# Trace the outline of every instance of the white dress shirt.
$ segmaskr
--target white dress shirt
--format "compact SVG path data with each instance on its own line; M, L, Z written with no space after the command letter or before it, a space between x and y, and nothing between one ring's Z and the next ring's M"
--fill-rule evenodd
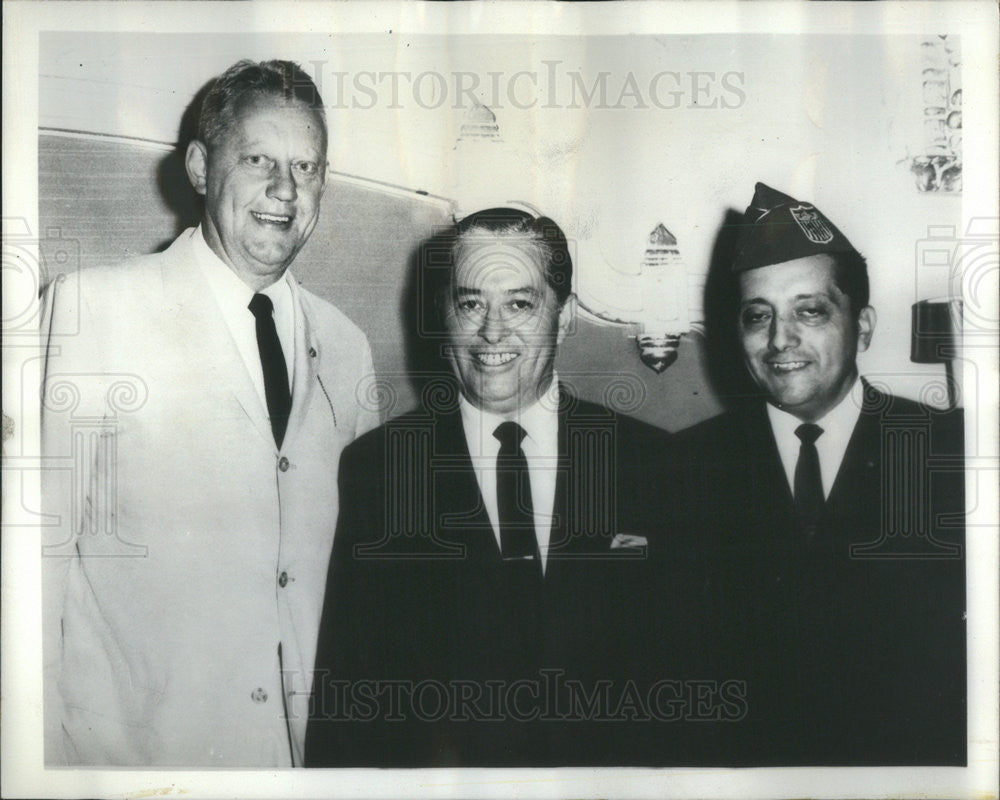
M862 386L859 377L839 404L815 423L824 430L815 443L819 459L824 497L828 499L851 437L862 410ZM801 442L794 432L802 424L802 420L768 403L767 410L772 430L790 488L794 495L794 478Z
M191 240L197 263L205 277L261 400L263 408L267 409L263 374L256 334L256 320L248 306L255 293L253 289L239 278L209 247L200 226ZM295 311L293 294L289 285L290 275L287 270L281 278L260 291L271 299L274 309L274 319L288 374L289 387L294 386L294 349Z
M545 569L552 522L558 470L558 379L554 376L551 385L539 401L509 417L488 413L475 407L462 397L460 404L463 426L474 470L499 550L501 546L496 479L496 462L501 442L492 434L500 424L507 421L517 422L527 433L521 445L528 465L534 516L534 524L543 573Z

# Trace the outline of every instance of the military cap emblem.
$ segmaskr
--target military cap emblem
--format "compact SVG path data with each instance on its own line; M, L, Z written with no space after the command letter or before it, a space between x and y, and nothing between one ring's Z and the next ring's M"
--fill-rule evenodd
M819 245L831 242L834 237L833 232L827 224L825 219L815 207L808 205L800 205L795 207L790 207L789 212L805 236L812 242Z

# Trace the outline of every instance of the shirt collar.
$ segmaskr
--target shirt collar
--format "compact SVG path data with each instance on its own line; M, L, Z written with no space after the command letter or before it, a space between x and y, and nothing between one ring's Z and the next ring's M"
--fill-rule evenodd
M525 446L538 450L553 450L558 436L558 403L559 397L558 376L554 373L549 387L538 401L525 408L520 409L512 415L499 415L477 408L462 395L459 404L467 442L472 456L495 455L499 448L499 443L493 435L499 424L508 421L516 421L526 431Z
M815 442L819 458L824 495L830 495L852 435L862 410L863 383L857 378L851 389L838 405L815 423L823 429L823 433ZM775 442L790 488L794 493L794 476L801 445L801 441L794 432L803 423L800 419L768 403L766 407Z
M247 307L255 293L253 289L240 278L209 246L204 236L203 228L200 224L191 238L196 261L217 297ZM291 301L291 291L292 281L290 270L286 269L281 278L262 290L272 301L276 308L281 304Z
M822 428L828 440L839 438L846 432L848 438L853 431L861 412L862 407L863 387L860 378L856 378L850 390L838 404L820 419L816 420L815 424ZM802 424L801 420L788 412L767 402L766 406L769 418L776 437L782 438L795 435L795 430Z

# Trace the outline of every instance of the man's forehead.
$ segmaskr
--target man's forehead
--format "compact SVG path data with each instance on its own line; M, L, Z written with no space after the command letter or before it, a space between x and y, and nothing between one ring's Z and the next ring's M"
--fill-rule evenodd
M759 296L765 299L795 297L801 295L826 294L838 300L844 293L835 285L836 263L832 257L824 254L811 256L745 271L739 274L739 284L741 292L741 300L745 302Z
M523 237L487 235L480 237L463 239L457 248L454 281L455 285L470 288L503 285L505 289L525 286L536 287L544 282L544 269L540 260L540 253L537 247Z
M321 148L325 139L325 128L318 112L299 100L288 99L272 94L262 94L258 93L242 101L233 111L233 124L230 129L232 138L244 141L258 138L265 134L269 123L301 120L305 122L304 128L312 134L313 143L317 149Z

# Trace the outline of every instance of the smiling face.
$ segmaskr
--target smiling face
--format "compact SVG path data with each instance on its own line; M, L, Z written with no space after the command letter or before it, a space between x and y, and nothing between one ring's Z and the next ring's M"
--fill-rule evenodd
M857 375L856 354L868 348L875 323L874 311L866 305L854 319L849 298L835 284L836 263L829 255L816 255L742 272L739 277L741 297L738 330L747 367L756 382L767 394L770 402L806 422L814 422L836 406L851 388Z
M484 234L471 236L459 244L449 296L443 299L444 324L449 337L448 356L466 399L475 406L489 413L510 415L535 403L551 384L556 347L563 339L572 319L573 297L560 306L554 292L545 280L542 254L534 244L523 235L500 236Z
M325 135L318 116L303 104L265 95L252 99L236 110L229 129L211 147L195 140L189 148L187 158L188 173L195 190L205 195L204 235L210 247L245 282L258 291L279 279L308 239L316 223L325 182Z

